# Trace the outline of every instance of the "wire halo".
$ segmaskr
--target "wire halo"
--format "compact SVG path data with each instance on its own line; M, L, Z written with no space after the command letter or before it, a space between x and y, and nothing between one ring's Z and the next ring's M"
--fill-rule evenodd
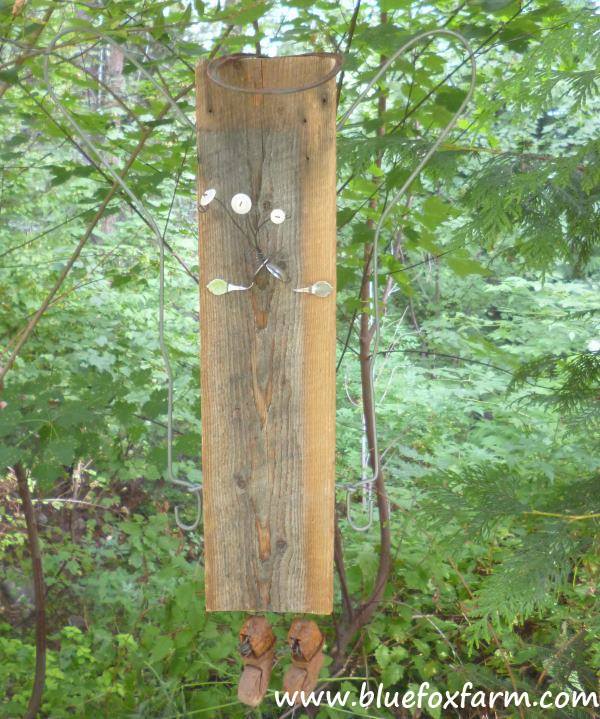
M288 56L284 56L280 58L261 56L249 53L236 53L216 58L209 62L206 72L209 79L217 85L225 89L247 94L262 95L281 95L299 93L318 87L335 77L342 67L343 57L340 53L314 52ZM312 82L303 85L278 88L273 87L259 88L248 88L228 83L219 77L218 72L224 65L242 59L255 59L259 60L282 59L286 57L317 57L333 59L334 63L332 69L323 76Z

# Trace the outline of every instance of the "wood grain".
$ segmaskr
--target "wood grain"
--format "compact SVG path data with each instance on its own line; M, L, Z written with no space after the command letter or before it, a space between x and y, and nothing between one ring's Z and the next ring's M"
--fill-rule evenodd
M289 95L259 95L239 93L219 87L207 78L205 61L197 67L197 113L200 192L213 186L218 196L199 217L202 442L206 599L208 611L332 612L335 432L335 293L324 299L291 291L323 279L335 286L335 80L311 90ZM220 69L224 81L250 87L296 86L325 75L332 68L332 58L303 56L284 58L243 58ZM247 239L247 224L265 222L259 233L261 248L288 272L289 283L279 282L263 269L251 291L214 296L205 289L208 282L216 277L241 285L250 285L258 261ZM228 208L231 197L240 191L252 197L253 209L249 215L236 215ZM287 221L277 226L267 220L273 208L284 209Z

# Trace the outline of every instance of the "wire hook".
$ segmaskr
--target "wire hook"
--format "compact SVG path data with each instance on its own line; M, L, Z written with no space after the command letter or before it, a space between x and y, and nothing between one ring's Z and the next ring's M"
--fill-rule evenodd
M361 482L355 484L347 487L346 492L346 514L347 520L351 528L359 532L369 531L373 523L374 505L372 494L372 485L373 481L370 477L368 480ZM363 525L359 525L355 523L352 517L352 499L355 492L360 488L368 487L370 485L371 490L367 499L367 523Z
M379 239L383 225L393 209L428 162L455 125L458 119L474 94L476 79L476 60L469 42L458 32L444 28L438 28L419 33L399 47L388 60L384 63L337 123L336 130L340 131L356 108L399 56L419 43L424 39L437 36L444 36L458 41L466 50L471 68L470 86L460 106L414 169L410 173L403 185L384 208L377 223L373 240L372 259L372 280L371 307L373 315L373 351L369 353L368 367L370 378L370 397L373 414L371 418L374 430L373 435L373 445L370 449L372 460L372 476L347 486L346 503L347 520L351 527L357 531L367 531L372 526L374 510L373 490L366 496L367 520L366 525L356 525L352 517L351 507L353 494L360 488L374 488L380 473L380 463L376 419L376 407L374 389L374 362L377 355L380 337L380 315L378 299L379 292L378 279L378 255Z
M196 513L194 521L190 524L183 522L180 518L180 507L176 505L174 508L174 514L176 523L179 528L185 531L191 531L197 528L200 521L202 509L201 490L201 485L190 485L187 491L195 493L197 502Z
M172 460L173 450L173 421L174 383L172 369L168 352L165 341L164 323L165 317L164 297L165 289L165 232L159 233L159 344L167 381L167 478L175 485L182 487L187 491L196 494L196 514L194 520L191 524L186 523L181 520L179 506L175 506L174 511L175 520L178 527L184 531L193 531L198 525L201 518L202 509L201 494L202 485L190 483L176 478L173 473L173 464Z

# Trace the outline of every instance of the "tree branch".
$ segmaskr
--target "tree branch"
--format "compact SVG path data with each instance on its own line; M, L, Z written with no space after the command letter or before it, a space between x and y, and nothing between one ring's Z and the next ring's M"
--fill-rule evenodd
M33 332L39 321L65 280L110 202L119 189L119 184L115 181L100 206L65 266L56 281L39 308L20 335L13 351L4 366L0 370L0 383L4 379L7 373L11 369L25 344ZM137 145L120 174L121 179L125 177L146 143L153 131L153 127L147 126L143 131ZM162 119L171 108L170 103L166 103L157 115L156 120ZM186 95L195 86L189 85L180 92L174 99L177 100Z
M355 634L370 621L383 595L390 575L392 563L391 550L391 536L389 518L390 512L380 459L376 456L377 448L376 408L373 401L374 397L371 344L375 328L371 321L371 315L368 309L371 302L371 287L368 279L371 275L374 246L368 243L364 249L363 281L361 285L360 297L363 309L360 315L360 364L363 410L367 443L369 450L369 464L376 473L373 488L376 494L379 517L380 539L379 561L375 585L370 595L357 611L352 610L351 604L349 616L338 625L336 639L335 658L331 668L332 673L336 672L344 665L348 648ZM382 120L377 132L381 136L385 136L385 126L382 119L386 109L386 95L381 91L378 101L378 117ZM387 23L387 13L381 12L381 24ZM381 153L375 162L381 167ZM380 59L381 66L385 63L386 58L382 55ZM373 198L371 206L376 206L376 202ZM369 226L373 228L373 221L369 220Z
M29 547L31 557L34 587L36 627L36 658L34 680L27 711L23 719L35 719L40 709L45 682L46 664L46 633L45 592L43 571L36 519L30 494L25 471L21 464L17 463L13 468L17 483L19 494L22 502L26 523Z
M27 45L28 50L32 49L50 20L55 8L51 5L43 17L40 25L32 34L30 41ZM26 52L21 55L12 63L15 68L19 67L27 60L29 56L27 52ZM0 100L11 85L4 81L0 81Z
M347 622L351 621L353 616L353 609L352 602L348 586L343 554L343 547L342 538L337 515L335 516L334 538L334 555L335 565L338 575L340 583L342 597L343 619Z
M355 31L361 4L361 0L358 0L354 9L352 17L349 24L346 46L344 52L347 55L351 47ZM345 71L342 67L337 84L336 95L336 106L339 106ZM338 51L341 44L341 40L338 46Z

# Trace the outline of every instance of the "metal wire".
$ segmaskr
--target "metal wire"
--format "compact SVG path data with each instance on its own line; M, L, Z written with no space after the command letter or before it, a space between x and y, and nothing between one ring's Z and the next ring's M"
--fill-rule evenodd
M196 496L196 514L193 522L188 524L181 519L179 506L175 506L174 512L177 525L183 530L190 531L198 526L201 516L201 495L202 485L185 481L174 476L172 459L173 451L173 402L174 388L172 368L165 341L164 322L164 265L165 243L164 237L150 213L148 213L143 202L131 189L121 176L117 174L55 94L49 76L49 56L55 53L55 45L62 36L76 31L64 30L53 38L44 54L43 79L50 97L82 142L131 200L141 216L152 230L159 247L159 306L158 325L159 345L167 381L167 465L166 472L168 480L173 484ZM102 32L93 29L92 34L102 38L112 45L117 47L139 67L137 61L131 57L129 53ZM180 119L183 114L171 96L162 89L157 83L153 83L176 111ZM195 127L186 117L186 126Z
M476 60L469 42L458 32L443 28L420 32L405 43L385 62L337 123L337 131L341 130L356 108L399 56L425 39L430 37L443 36L456 40L464 47L467 52L471 68L470 85L463 101L458 109L398 191L386 205L379 218L374 234L372 254L372 280L371 307L373 315L373 348L369 355L370 397L373 414L372 421L374 426L373 445L370 449L372 460L372 473L370 477L348 485L346 492L346 510L348 523L355 531L368 531L372 525L374 516L374 502L372 489L380 473L380 461L378 447L374 383L374 362L377 355L380 338L380 323L378 271L378 255L380 234L386 219L451 131L465 108L472 98L476 81ZM367 494L367 518L364 524L356 524L352 516L352 504L353 494L359 489L363 489Z
M421 32L405 43L385 62L337 123L336 129L340 131L356 108L399 56L426 38L444 36L458 41L467 51L471 67L471 82L467 93L459 108L381 214L374 235L372 257L373 290L371 299L374 331L373 349L369 357L371 403L374 409L373 421L375 428L372 451L372 476L347 486L346 499L348 523L357 531L366 531L372 526L374 507L372 488L380 473L374 394L374 363L380 340L380 316L378 300L378 245L382 228L389 215L452 129L473 95L476 78L476 61L470 45L464 37L455 31L442 28ZM164 264L165 244L163 235L142 202L120 175L116 173L55 94L49 79L49 56L56 53L55 47L60 37L76 31L68 29L57 34L44 52L44 81L50 97L83 143L130 199L153 232L159 247L160 254L159 275L159 344L168 386L167 417L167 477L170 482L197 496L196 515L192 523L184 523L180 516L179 507L175 506L175 518L178 526L185 530L193 530L198 526L201 514L201 485L178 479L173 475L173 373L165 341L164 322ZM341 67L341 55L311 52L307 55L324 55L335 60L334 66L324 77L304 86L284 88L243 88L224 83L215 72L226 63L245 55L240 54L220 58L209 65L207 72L211 80L224 88L250 94L289 94L317 87L335 76ZM194 128L194 124L183 113L174 100L128 51L105 34L95 29L78 28L76 32L86 32L101 38L121 51L142 73L164 97L187 128ZM354 522L351 509L353 494L360 488L367 490L367 524L359 525Z
M380 234L385 221L452 129L473 95L476 81L476 60L470 44L460 33L444 28L440 28L419 33L399 47L374 75L365 88L342 116L335 127L338 132L342 129L351 115L393 63L404 53L425 39L438 36L446 37L458 41L467 51L471 69L470 85L461 105L411 173L400 189L387 204L379 218L374 235L372 255L372 281L371 306L373 314L373 351L369 354L370 397L373 414L372 420L374 427L373 445L370 449L372 458L372 476L346 486L346 507L347 519L351 527L357 531L367 531L372 526L374 515L373 487L380 473L374 388L374 361L377 354L380 338L380 316L378 298L379 291L378 278L378 255ZM318 56L325 55L336 59L336 63L330 72L315 82L301 86L282 88L245 88L227 83L218 77L217 72L223 65L236 59L255 56L240 53L223 57L213 61L207 68L207 75L212 82L226 89L249 94L267 94L271 95L286 94L305 91L323 84L336 75L341 66L341 58L338 54L311 53ZM352 501L354 493L362 488L364 492L363 504L367 509L367 524L360 525L355 523L352 516Z
M173 474L172 460L173 448L173 405L174 385L172 369L168 352L165 341L164 323L165 311L164 304L165 274L164 267L165 247L164 238L161 233L159 245L160 249L159 276L159 343L165 371L167 378L168 393L167 402L167 478L174 484L184 488L187 492L195 493L196 499L196 514L194 520L191 524L184 523L180 517L180 508L175 506L174 512L176 524L183 530L188 531L194 530L200 522L202 508L201 503L201 492L202 486L178 479Z
M247 94L262 95L281 95L299 93L309 90L324 84L335 76L341 68L343 59L341 54L335 53L316 52L297 55L293 57L320 57L334 60L334 65L326 74L307 84L280 88L269 87L265 88L248 88L227 83L220 78L217 73L225 64L241 59L249 58L263 60L269 60L270 58L253 54L239 53L223 56L212 61L208 64L206 72L209 79L214 83L225 89Z

